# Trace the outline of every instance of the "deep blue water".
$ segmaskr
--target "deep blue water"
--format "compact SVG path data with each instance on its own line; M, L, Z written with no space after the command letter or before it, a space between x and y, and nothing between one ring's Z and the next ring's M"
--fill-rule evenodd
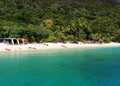
M20 52L4 52L0 53L0 86L120 86L120 47L116 47L114 48L107 48L87 49L74 49L66 50L68 49L62 50L58 50L40 51Z

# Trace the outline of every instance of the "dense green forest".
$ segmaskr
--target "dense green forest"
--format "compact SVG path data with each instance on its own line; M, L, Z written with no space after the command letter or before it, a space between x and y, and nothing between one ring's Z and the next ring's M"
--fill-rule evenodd
M66 41L75 42L80 41L85 42L89 41L96 42L112 42L110 41L116 42L120 42L120 3L114 0L0 0L0 38L12 37L15 38L26 38L31 42L35 42L33 41L40 42L68 42Z

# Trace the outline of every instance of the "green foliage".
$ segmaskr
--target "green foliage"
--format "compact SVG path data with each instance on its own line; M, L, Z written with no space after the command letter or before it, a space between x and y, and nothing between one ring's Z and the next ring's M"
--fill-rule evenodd
M50 42L62 42L71 41L73 42L82 41L86 43L87 41L102 42L109 42L111 41L120 42L120 3L116 3L116 1L112 0L87 0L86 2L83 0L74 0L76 1L70 0L66 0L68 1L62 0L34 0L1 0L0 3L0 37L11 37L18 38L20 37L29 39L30 42L35 42L33 41L40 42L45 42L43 41Z
M15 28L11 29L9 37L18 38L30 38L31 33L29 28L27 28L20 26L19 28L17 27L18 28L14 27Z
M54 36L50 36L44 41L49 42L57 42L57 38Z
M91 39L95 42L103 42L103 38L101 34L97 33L95 34L91 34Z

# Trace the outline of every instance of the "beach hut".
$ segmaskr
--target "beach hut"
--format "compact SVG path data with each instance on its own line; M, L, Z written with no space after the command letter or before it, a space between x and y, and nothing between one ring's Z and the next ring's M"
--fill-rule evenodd
M27 39L19 38L0 38L0 43L8 44L13 45L14 45L27 44L28 42L28 40Z

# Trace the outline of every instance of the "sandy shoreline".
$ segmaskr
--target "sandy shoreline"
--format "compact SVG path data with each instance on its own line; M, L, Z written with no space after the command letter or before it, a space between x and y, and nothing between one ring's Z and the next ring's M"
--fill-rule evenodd
M68 48L66 49L73 48L95 48L110 47L115 47L120 46L120 43L116 43L112 42L110 43L96 44L86 44L80 43L76 44L66 43L67 44L61 43L48 43L34 44L20 45L10 45L2 44L1 42L0 47L0 52L5 51L24 51L28 50L26 51L33 50L43 50L58 49L64 49Z

